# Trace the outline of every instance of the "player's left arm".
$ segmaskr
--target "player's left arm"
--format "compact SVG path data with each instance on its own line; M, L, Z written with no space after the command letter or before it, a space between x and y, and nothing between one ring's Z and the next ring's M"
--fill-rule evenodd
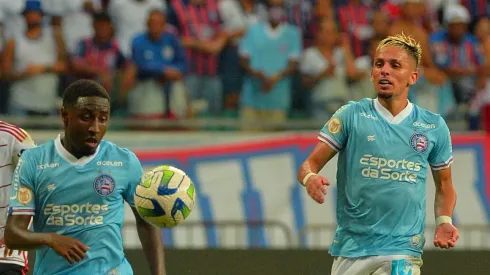
M459 237L458 230L452 224L452 217L456 202L456 192L452 182L452 176L451 165L453 161L451 137L448 127L441 117L438 125L438 136L434 147L429 155L429 163L431 167L436 191L434 205L434 211L436 219L436 230L434 240L434 246L442 248L449 248L454 247L456 242Z
M137 211L135 207L131 207L135 217L138 235L147 259L149 263L152 274L158 275L162 275L166 274L165 262L164 251L163 243L161 239L161 231L159 228L152 225L143 220Z
M143 175L143 169L137 157L132 152L131 154L129 163L130 167L129 171L131 176L129 185L124 195L125 199L131 207L132 210L135 217L138 235L150 267L151 274L166 275L164 250L163 243L161 239L161 233L160 229L144 221L136 210L134 202L134 192Z

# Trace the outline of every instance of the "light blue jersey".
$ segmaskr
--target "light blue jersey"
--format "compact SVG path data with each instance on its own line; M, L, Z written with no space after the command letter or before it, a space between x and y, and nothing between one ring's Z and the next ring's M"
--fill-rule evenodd
M140 162L133 153L107 141L102 141L94 155L77 160L63 147L59 138L24 152L14 173L10 203L10 215L34 215L33 228L35 232L53 232L78 239L90 248L83 260L73 265L48 246L37 250L34 274L43 275L75 274L79 275L110 274L133 274L131 267L125 258L121 233L124 215L124 201L134 206L133 196L134 191L142 176L143 171Z
M426 182L429 166L435 170L448 168L453 160L450 133L444 120L438 115L423 109L411 103L395 118L375 99L364 99L359 102L350 102L338 110L320 132L319 139L335 150L339 152L337 176L338 193L337 198L337 216L338 228L329 252L334 256L357 257L379 255L408 255L421 257L423 248L426 210Z
M269 23L257 23L249 28L240 45L240 55L248 58L252 69L263 73L267 78L285 70L291 60L297 60L301 54L302 48L302 41L299 29L295 26L288 24L283 24L274 29L270 27ZM256 78L247 76L244 81L243 91L241 98L241 104L245 107L262 110L287 110L291 104L291 80L289 76L282 79L269 91L263 90L263 83Z

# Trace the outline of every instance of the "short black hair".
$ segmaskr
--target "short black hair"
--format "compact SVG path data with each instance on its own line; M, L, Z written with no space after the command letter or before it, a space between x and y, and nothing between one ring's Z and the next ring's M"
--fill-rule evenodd
M103 22L107 22L111 23L112 22L111 18L109 14L105 12L100 12L93 14L92 18L93 20L93 22L97 22L101 21Z
M110 101L110 97L108 93L104 87L97 82L93 80L87 79L82 79L74 82L67 87L64 92L63 97L63 107L70 107L75 105L79 97L88 97L93 96L105 98Z

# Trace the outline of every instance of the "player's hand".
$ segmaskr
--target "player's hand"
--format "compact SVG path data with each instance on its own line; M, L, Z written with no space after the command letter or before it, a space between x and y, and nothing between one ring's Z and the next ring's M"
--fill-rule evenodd
M262 72L258 71L256 71L252 73L252 76L256 78L261 82L264 83L266 81L266 77L265 76Z
M59 61L55 63L52 67L52 72L56 73L60 73L65 72L67 67L65 62L61 61Z
M455 246L456 242L459 238L459 234L458 229L451 224L447 223L442 223L444 224L441 224L436 228L434 240L434 244L436 247L443 248L447 248L445 249L451 248Z
M32 65L28 65L25 70L25 74L28 76L32 76L43 73L45 70L45 66L41 65L37 65L31 64Z
M305 185L308 193L310 197L320 204L324 204L324 197L327 193L327 191L325 185L329 186L330 184L329 180L322 176L318 175L312 175L308 180Z
M164 70L164 78L167 80L175 81L182 80L183 77L181 72L178 69L170 67L166 67Z
M3 257L9 257L13 255L14 250L9 249L5 244L5 239L3 238L1 239L0 240L0 247L3 247L4 249L4 253ZM18 255L22 254L21 253L21 251L18 251Z
M72 264L81 261L85 256L85 254L90 248L78 240L73 238L57 234L52 234L50 239L49 245L56 253L63 257Z
M4 249L4 253L3 257L9 257L13 255L14 250L10 249L9 248L5 246ZM20 255L21 255L22 251L18 250L17 249L17 254Z
M281 80L281 76L279 75L275 75L271 77L266 79L264 83L264 87L263 87L266 92L268 92Z

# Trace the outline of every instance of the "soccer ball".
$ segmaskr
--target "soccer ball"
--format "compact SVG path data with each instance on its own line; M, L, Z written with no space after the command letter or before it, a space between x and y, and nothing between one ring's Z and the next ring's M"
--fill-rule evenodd
M184 221L189 215L194 207L195 193L195 187L191 179L187 176L185 172L175 167L162 165L154 168L145 172L139 184L136 188L134 199L136 208L141 217L149 223L162 228L168 228L173 227Z

